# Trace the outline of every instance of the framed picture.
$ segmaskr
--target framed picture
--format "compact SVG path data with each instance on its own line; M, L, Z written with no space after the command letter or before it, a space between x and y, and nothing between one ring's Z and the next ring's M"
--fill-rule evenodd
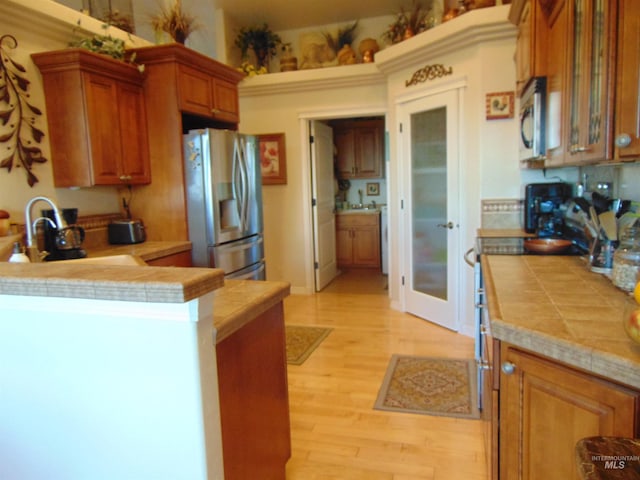
M286 166L285 133L278 133L276 134L270 134L258 135L259 151L261 169L262 185L287 184Z
M514 118L514 99L515 95L513 91L511 92L504 92L488 93L486 96L486 120Z
M367 183L366 186L366 191L368 196L376 196L380 195L380 184L376 182L372 183Z

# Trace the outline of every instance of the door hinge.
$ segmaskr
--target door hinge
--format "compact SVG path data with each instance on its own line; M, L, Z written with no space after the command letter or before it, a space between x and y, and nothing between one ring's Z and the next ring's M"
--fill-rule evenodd
M401 285L404 286L405 284L405 278L403 275L401 278Z
M399 132L402 133L403 131L403 125L401 122L399 125Z
M312 207L315 207L317 205L317 201L316 198L313 198L312 201Z
M315 270L319 269L319 264L318 262L314 262L314 269L317 269Z
M310 135L309 139L309 143L312 144L314 143L314 136L312 135Z
M402 199L400 202L400 208L403 209L404 207L404 202Z

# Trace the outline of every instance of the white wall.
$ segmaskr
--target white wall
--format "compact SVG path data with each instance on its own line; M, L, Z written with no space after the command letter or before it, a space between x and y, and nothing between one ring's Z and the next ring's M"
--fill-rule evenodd
M0 477L4 480L52 480L184 478L202 480L223 478L222 453L213 316L213 292L184 304L126 302L46 297L0 296L0 383L2 390L0 397Z

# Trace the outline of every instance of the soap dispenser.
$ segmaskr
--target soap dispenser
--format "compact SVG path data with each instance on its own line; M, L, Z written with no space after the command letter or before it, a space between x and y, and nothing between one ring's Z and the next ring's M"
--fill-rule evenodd
M19 242L15 242L13 248L13 252L10 258L9 257L9 262L16 263L30 263L28 256L24 253L21 246Z

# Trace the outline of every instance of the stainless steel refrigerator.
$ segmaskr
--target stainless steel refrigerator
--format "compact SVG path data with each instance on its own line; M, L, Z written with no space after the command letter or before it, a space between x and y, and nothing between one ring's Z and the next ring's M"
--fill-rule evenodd
M265 279L261 178L257 138L228 130L202 129L189 131L184 137L185 180L187 201L189 238L192 243L192 261L194 266L222 268L227 279Z

